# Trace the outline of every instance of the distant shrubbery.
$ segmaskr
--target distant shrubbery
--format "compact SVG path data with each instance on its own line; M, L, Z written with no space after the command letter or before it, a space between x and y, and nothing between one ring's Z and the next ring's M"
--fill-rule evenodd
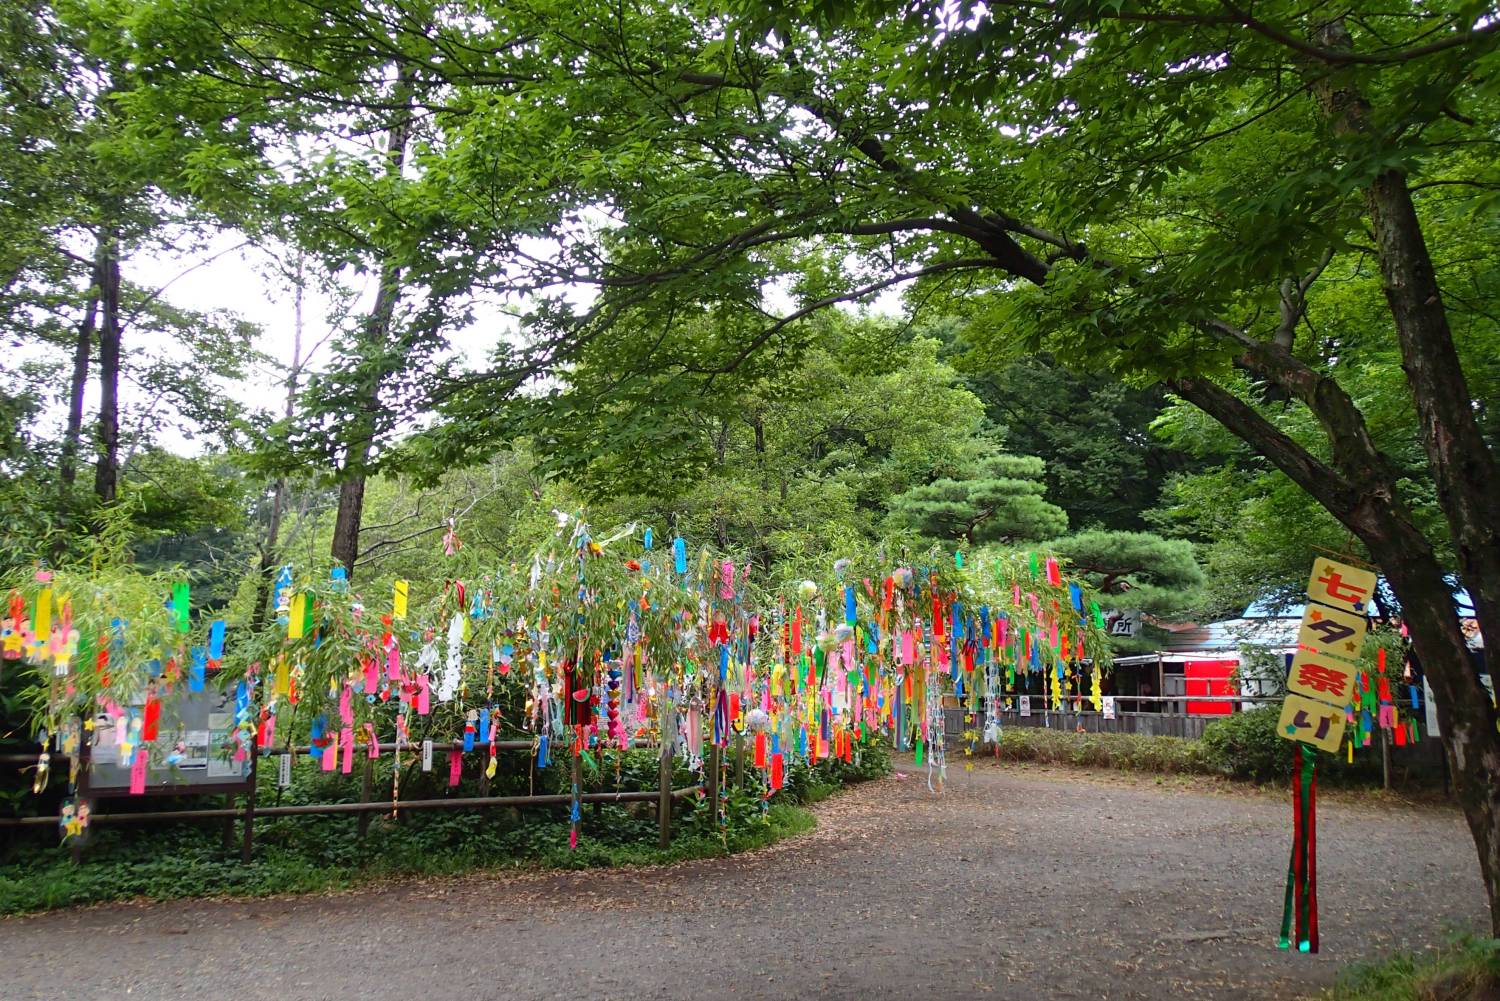
M1186 773L1211 774L1216 770L1206 756L1201 742L1166 736L1105 733L1081 733L1043 728L1013 726L1003 729L1000 753L1001 759L1160 773Z
M1063 730L1015 726L1004 728L1000 752L1001 759L1169 774L1221 775L1229 778L1257 782L1278 782L1288 780L1291 770L1291 744L1275 733L1280 707L1270 706L1249 711L1236 713L1208 724L1201 739L1191 740L1176 737L1110 733L1079 733ZM1319 754L1318 779L1335 785L1380 781L1379 755L1364 751L1351 766L1339 755Z

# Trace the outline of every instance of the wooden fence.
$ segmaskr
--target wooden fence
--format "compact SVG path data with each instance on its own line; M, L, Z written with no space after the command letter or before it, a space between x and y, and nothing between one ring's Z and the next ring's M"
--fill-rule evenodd
M224 807L102 813L91 805L90 824L143 823L222 819L225 823L225 844L229 848L234 821L241 821L241 859L248 863L253 850L255 822L258 818L342 814L360 814L359 836L365 835L370 815L415 810L525 807L638 802L656 802L660 846L666 848L670 842L672 802L699 793L701 786L672 789L673 757L669 751L659 755L658 787L652 790L495 796L484 795L489 777L481 772L481 795L398 801L374 798L373 780L374 760L366 756L361 782L361 799L356 802L261 806L257 802L258 761L281 753L306 754L310 749L305 745L252 754L250 773L243 783L233 783ZM80 770L79 800L96 802L101 798L140 799L114 790L105 793L87 788L87 746L84 765ZM0 829L60 825L59 815L0 818ZM0 765L23 767L37 764L38 753L0 755ZM536 752L531 740L496 741L496 750ZM152 789L152 795L192 795L218 792L185 785L179 789ZM714 747L710 764L713 769L710 794L716 796L719 755ZM53 768L68 765L68 756L54 751L49 757ZM580 758L571 757L573 788L579 788ZM397 750L395 743L380 743L377 749L383 753ZM462 750L462 742L440 745L445 750ZM419 750L420 745L404 744L403 751ZM81 845L74 839L74 857L77 861ZM743 746L738 755L742 770ZM488 750L489 743L475 749ZM660 745L644 745L643 750Z

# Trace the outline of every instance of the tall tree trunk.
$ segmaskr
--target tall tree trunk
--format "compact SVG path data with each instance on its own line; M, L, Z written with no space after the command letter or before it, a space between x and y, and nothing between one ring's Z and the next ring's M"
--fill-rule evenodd
M1364 191L1387 300L1419 422L1421 437L1465 585L1474 601L1481 632L1491 652L1500 636L1500 469L1483 436L1450 329L1431 257L1404 170L1393 168L1377 174ZM1491 907L1492 931L1500 937L1500 743L1493 704L1474 674L1448 585L1435 559L1410 572L1410 540L1381 552L1362 534L1393 586L1437 700L1436 706L1455 787L1476 844ZM1324 73L1312 86L1326 121L1337 139L1358 142L1378 141L1368 100L1344 74ZM1317 25L1311 36L1321 47L1352 50L1352 39L1341 16Z
M85 310L77 331L72 371L69 386L69 412L59 460L59 475L66 489L76 482L76 461L82 434L84 400L107 258L105 236L101 233L96 242L96 248L90 272L90 284Z
M1392 170L1377 176L1366 195L1378 249L1386 297L1393 317L1407 377L1419 418L1423 445L1435 480L1438 501L1448 524L1462 577L1475 604L1482 635L1500 638L1500 471L1483 435L1451 332L1426 243L1406 179L1403 173Z
M107 228L102 238L104 263L100 293L102 320L99 330L99 363L100 397L98 440L98 454L95 473L95 492L101 503L110 504L117 498L119 474L119 418L118 399L121 351L119 242L117 232Z
M1406 544L1379 547L1367 542L1402 603L1402 617L1432 689L1442 740L1455 791L1476 847L1490 907L1492 935L1500 938L1500 742L1489 697L1474 672L1448 584L1430 551L1413 560Z
M1486 442L1451 332L1432 260L1404 170L1393 168L1377 174L1364 192L1381 268L1383 289L1394 323L1405 372L1418 415L1421 437L1464 581L1474 601L1481 634L1493 644L1500 635L1500 465ZM1323 113L1336 137L1361 141L1372 139L1371 105L1356 87L1334 75L1324 75L1313 87ZM1352 39L1341 17L1317 26L1313 39L1329 49L1352 50Z
M1170 386L1266 457L1301 486L1362 541L1392 587L1434 696L1444 750L1454 781L1455 790L1475 843L1491 912L1493 934L1500 936L1500 747L1493 705L1473 669L1455 605L1440 561L1404 506L1383 456L1373 451L1357 411L1331 380L1313 374L1316 384L1309 387L1288 376L1288 388L1312 407L1326 428L1339 469L1328 468L1225 389L1201 379L1178 379Z
M338 505L330 555L345 567L348 577L352 581L359 554L359 539L366 482L365 468L371 452L381 406L381 394L385 372L377 369L371 373L364 411L349 423L351 433L346 439L345 474L340 484ZM382 255L376 299L366 320L366 335L382 358L400 291L400 269ZM397 85L400 103L407 106L387 131L387 177L400 176L413 123L409 105L411 85L404 72Z

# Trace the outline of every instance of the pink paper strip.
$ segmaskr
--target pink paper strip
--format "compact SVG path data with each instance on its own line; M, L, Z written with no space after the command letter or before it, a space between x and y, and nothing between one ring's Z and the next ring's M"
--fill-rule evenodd
M354 743L352 727L344 727L340 733L340 744L342 748L342 757L341 770L344 775L352 772Z
M346 726L352 723L353 716L352 711L352 686L347 683L341 686L341 690L339 708L340 719Z
M365 661L365 668L363 688L365 694L373 694L377 691L379 683L378 670L377 662L373 658Z
M337 763L338 753L338 749L337 736L334 736L331 743L323 749L321 760L322 770L326 772L334 771Z
M449 787L458 786L461 777L462 755L460 751L454 750L449 752Z
M147 768L147 763L149 755L148 748L144 745L137 747L131 764L129 794L134 795L142 795L145 791Z
M427 715L430 710L430 683L428 675L424 674L418 675L418 691L416 697L416 710L419 715Z
M387 677L391 680L400 680L400 658L399 647L393 640L387 649Z
M378 759L379 755L379 749L378 738L371 724L366 724L367 752L367 757L371 759Z

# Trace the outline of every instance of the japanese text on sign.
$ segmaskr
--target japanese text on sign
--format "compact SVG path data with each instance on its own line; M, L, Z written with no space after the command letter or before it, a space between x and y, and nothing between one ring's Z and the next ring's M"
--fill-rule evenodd
M1343 711L1295 694L1287 695L1278 723L1278 734L1285 739L1307 743L1329 752L1338 751L1346 724Z
M1297 646L1325 655L1350 660L1357 660L1367 626L1367 620L1362 616L1351 614L1311 603L1307 608L1297 636Z
M1315 563L1308 586L1308 596L1317 602L1350 612L1362 613L1366 611L1376 583L1376 573L1325 559L1318 559Z
M1353 697L1356 668L1351 665L1302 650L1293 659L1287 681L1288 688L1293 692L1342 707L1348 704Z

